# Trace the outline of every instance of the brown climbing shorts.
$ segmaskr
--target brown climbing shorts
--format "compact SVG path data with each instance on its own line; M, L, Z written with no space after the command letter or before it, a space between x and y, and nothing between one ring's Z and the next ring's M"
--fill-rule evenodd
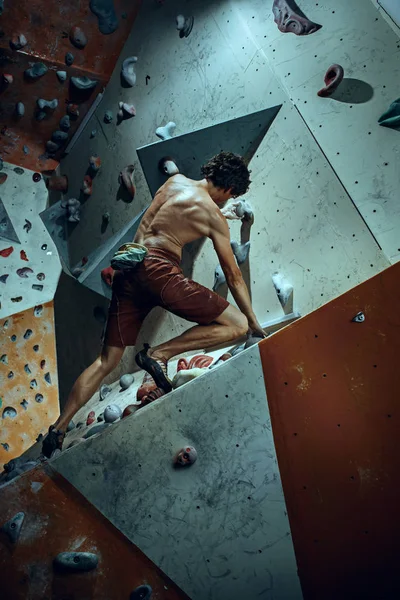
M138 333L145 318L154 307L160 306L172 313L187 320L206 326L216 320L229 305L225 299L207 288L185 277L180 266L180 261L179 257L170 252L156 248L149 248L149 252L142 262L131 271L115 271L112 288L112 294L104 340L105 345L120 347L131 346L135 345Z

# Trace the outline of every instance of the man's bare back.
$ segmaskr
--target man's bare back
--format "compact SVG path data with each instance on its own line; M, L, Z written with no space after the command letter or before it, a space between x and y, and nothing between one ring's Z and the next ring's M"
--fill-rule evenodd
M161 248L181 257L183 246L202 237L209 237L214 229L223 224L224 218L216 203L211 198L203 182L192 180L180 174L170 178L157 192L152 203L145 215L134 241L149 247Z

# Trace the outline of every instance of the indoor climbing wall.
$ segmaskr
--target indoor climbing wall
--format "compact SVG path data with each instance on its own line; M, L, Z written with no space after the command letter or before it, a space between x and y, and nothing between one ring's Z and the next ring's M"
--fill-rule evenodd
M400 532L398 513L400 498L398 479L400 464L398 445L400 431L398 394L400 378L397 360L400 350L400 317L397 308L400 302L400 262L260 344L260 349L274 437L301 582L305 599L323 599L354 598L391 600L400 596L398 569L400 555L397 542Z
M11 459L18 456L32 445L40 433L44 433L57 418L59 409L56 353L54 329L54 311L53 302L48 302L22 312L14 314L0 321L0 415L1 422L0 433L0 464L6 463Z
M114 597L123 600L189 600L187 596L131 542L96 510L72 485L48 466L44 468L37 468L0 490L0 576L2 580L2 597L17 600L41 600L45 598L79 600L107 600Z
M33 3L22 0L16 4L11 2L2 2L0 52L0 90L2 109L0 117L0 156L17 165L38 171L51 170L55 168L61 155L85 118L95 100L99 100L135 18L140 1L118 0L107 2L96 0L47 4L40 0Z
M43 304L52 300L56 291L61 268L56 246L38 214L47 206L48 194L43 178L40 173L4 162L0 169L0 318L4 318L15 313L19 313L39 304Z

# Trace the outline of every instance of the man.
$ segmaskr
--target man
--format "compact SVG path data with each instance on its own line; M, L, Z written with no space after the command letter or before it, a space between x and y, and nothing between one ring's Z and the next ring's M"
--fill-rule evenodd
M99 387L103 379L118 365L126 346L134 346L143 320L154 306L161 306L173 313L198 324L179 336L151 349L147 345L136 357L136 363L148 373L142 387L142 405L172 390L167 374L168 359L187 351L203 349L236 340L250 330L264 337L264 333L252 309L249 293L231 249L229 227L220 209L231 198L235 198L247 192L250 183L249 172L242 158L229 152L221 152L201 168L204 178L200 181L191 180L180 174L172 176L157 192L152 203L144 215L133 242L145 246L146 257L132 270L116 270L113 280L113 291L103 349L96 361L83 372L74 385L61 415L43 442L43 453L49 457L53 450L61 447L68 424L77 411L86 403ZM232 306L222 297L201 285L184 277L180 265L182 246L203 237L211 239L230 290L239 308Z

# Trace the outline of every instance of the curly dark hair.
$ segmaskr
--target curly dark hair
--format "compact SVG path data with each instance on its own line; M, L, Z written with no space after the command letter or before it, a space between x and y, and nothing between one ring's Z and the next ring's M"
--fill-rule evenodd
M211 181L215 187L226 190L231 189L232 198L235 198L244 194L248 191L250 184L250 172L241 156L230 152L221 152L212 158L204 165L200 168L204 177Z

